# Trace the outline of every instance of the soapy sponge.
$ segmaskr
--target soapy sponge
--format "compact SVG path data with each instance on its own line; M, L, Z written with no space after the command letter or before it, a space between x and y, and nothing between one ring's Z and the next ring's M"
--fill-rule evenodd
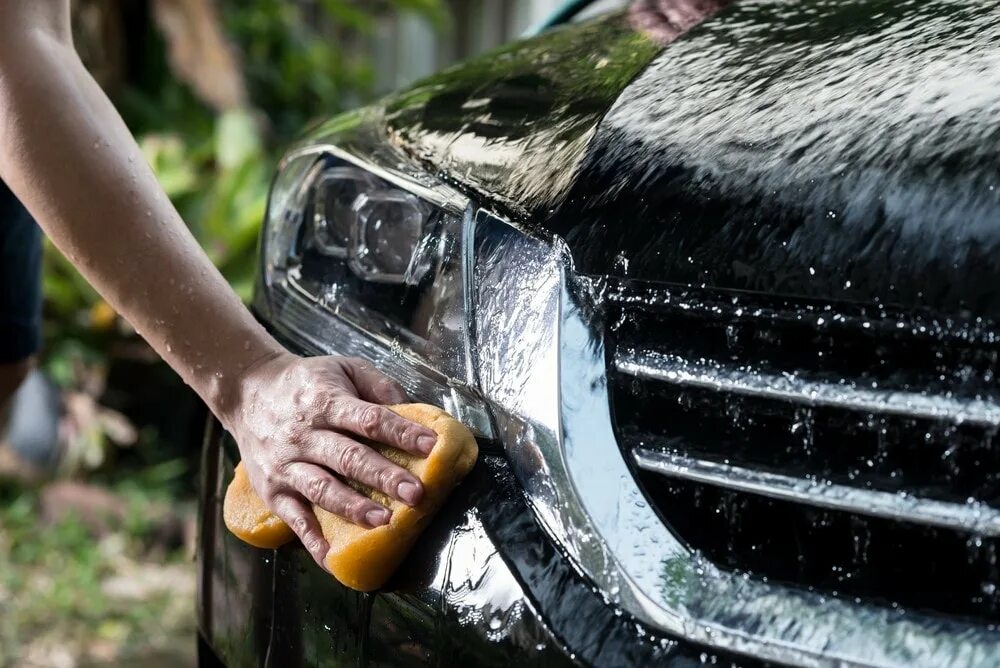
M423 404L405 404L389 407L401 416L430 428L438 434L438 440L429 456L421 458L385 445L370 444L383 456L408 470L422 481L425 496L417 506L410 507L362 485L351 483L354 488L390 509L393 516L388 524L368 530L315 506L314 510L330 548L326 557L326 566L342 584L360 591L371 591L380 588L401 563L435 512L439 509L450 492L472 468L479 453L475 438L466 427L439 408ZM240 464L227 492L223 508L224 520L230 531L243 541L258 547L275 548L292 540L295 534L278 518L269 512L252 488Z

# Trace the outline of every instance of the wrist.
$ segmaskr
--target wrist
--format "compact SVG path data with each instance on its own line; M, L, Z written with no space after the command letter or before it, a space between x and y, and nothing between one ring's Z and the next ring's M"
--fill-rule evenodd
M205 397L206 403L227 430L231 431L235 421L239 420L245 411L245 407L252 398L253 391L261 384L252 380L260 376L279 359L292 354L275 345L254 351L247 351L247 355L239 360L230 371L217 371L209 381L209 386Z

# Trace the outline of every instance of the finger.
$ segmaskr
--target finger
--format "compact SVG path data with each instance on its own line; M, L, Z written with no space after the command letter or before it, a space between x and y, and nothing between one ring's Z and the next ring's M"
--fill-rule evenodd
M356 481L379 491L410 506L417 505L423 496L423 488L420 480L404 468L393 463L371 448L348 437L331 431L314 433L310 440L307 457L316 464L329 467L347 479Z
M351 488L339 480L323 467L300 461L290 468L292 484L305 498L325 510L366 528L374 528L388 523L391 517L391 511Z
M339 430L353 433L379 443L388 445L422 457L429 454L437 440L437 435L433 430L403 418L384 406L346 396L339 399L334 405L329 420L329 427Z
M325 559L329 547L313 511L301 498L287 494L279 494L274 497L272 504L272 511L290 527L316 562L326 570Z
M370 363L363 359L349 358L344 360L346 372L357 390L359 397L367 401L382 404L395 404L404 403L408 400L406 393L398 383L379 371Z

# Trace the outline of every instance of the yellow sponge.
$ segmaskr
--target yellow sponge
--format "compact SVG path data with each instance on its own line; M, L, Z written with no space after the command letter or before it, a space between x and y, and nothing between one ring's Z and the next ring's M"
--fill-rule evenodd
M265 549L274 549L291 541L296 536L291 528L269 510L253 489L242 463L236 466L234 478L228 487L223 505L223 518L228 529L236 536L248 544Z
M371 444L380 454L408 470L422 481L425 496L417 506L410 507L370 488L351 482L352 487L392 510L392 517L388 524L368 530L315 506L314 510L330 547L326 560L327 569L343 584L359 591L369 591L380 588L401 563L432 516L440 507L449 493L472 468L479 453L475 438L466 427L439 408L422 404L407 404L389 407L401 416L434 430L439 438L428 458L420 458L388 446ZM295 538L293 532L278 518L269 512L250 485L241 463L226 493L223 509L224 520L230 531L240 539L257 547L276 548Z

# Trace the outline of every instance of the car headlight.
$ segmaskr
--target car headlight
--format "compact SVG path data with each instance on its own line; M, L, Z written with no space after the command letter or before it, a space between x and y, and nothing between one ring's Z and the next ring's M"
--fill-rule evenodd
M470 358L467 256L472 205L462 195L425 177L420 181L406 174L385 170L328 146L291 153L282 163L272 188L262 240L262 279L255 305L278 332L317 353L366 356L403 383L413 399L444 405L483 435L491 433L490 422L480 400L474 396Z

